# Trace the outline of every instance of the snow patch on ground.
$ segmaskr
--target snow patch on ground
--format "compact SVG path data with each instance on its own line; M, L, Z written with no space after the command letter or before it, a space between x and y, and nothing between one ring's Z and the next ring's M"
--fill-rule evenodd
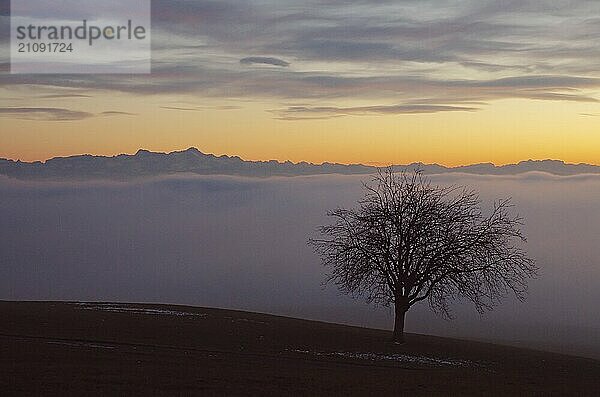
M71 342L53 341L49 341L51 342L47 342L47 344L60 345L86 348L107 349L115 349L115 346L105 345L96 344L92 343L80 342Z
M443 366L465 367L478 366L479 364L472 361L466 360L428 357L424 356L415 356L404 354L389 354L373 353L351 352L320 352L301 350L293 350L293 352L305 354L309 354L318 356L337 357L362 360L375 361L392 362L423 365L434 366L438 367Z
M231 321L232 322L241 322L257 324L266 325L269 323L262 321L254 320L243 318L235 318L228 316L223 317L223 318Z
M206 318L208 314L195 313L164 309L157 309L133 307L129 306L114 304L100 304L78 303L77 305L84 310L90 310L111 312L120 313L147 314L145 315L162 315L186 317L197 317Z

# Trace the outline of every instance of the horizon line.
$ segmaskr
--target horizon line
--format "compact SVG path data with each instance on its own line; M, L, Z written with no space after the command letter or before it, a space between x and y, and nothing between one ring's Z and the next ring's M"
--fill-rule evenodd
M462 163L458 165L449 165L436 162L432 163L428 163L420 161L415 161L408 163L390 163L386 164L375 161L361 162L338 162L324 161L320 163L306 161L304 160L296 161L277 159L248 159L244 158L239 155L224 153L220 154L204 152L193 145L185 149L179 149L168 151L153 151L148 149L140 148L133 153L102 154L84 153L63 155L59 155L39 160L26 161L18 158L0 157L0 160L5 160L29 164L38 163L44 164L49 161L56 159L60 159L89 156L93 157L114 158L121 156L135 156L142 152L167 155L194 150L205 155L211 155L217 157L227 156L228 157L239 158L243 161L250 162L265 162L276 161L279 163L285 163L300 164L305 163L318 166L328 164L351 166L361 166L377 168L383 168L393 166L410 166L415 165L434 166L438 166L450 169L480 165L491 165L495 167L501 167L515 165L530 162L543 162L547 161L556 162L560 162L566 165L583 166L593 166L600 167L600 164L581 162L568 162L564 160L552 158L532 158L516 161L518 162L496 163L492 161L487 161L471 163Z

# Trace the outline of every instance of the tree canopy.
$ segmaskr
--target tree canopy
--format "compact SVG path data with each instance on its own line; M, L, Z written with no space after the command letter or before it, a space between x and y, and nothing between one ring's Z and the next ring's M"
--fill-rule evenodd
M328 282L334 283L346 294L365 297L370 302L385 306L395 305L396 317L394 339L402 342L405 312L414 304L426 300L434 311L450 316L449 302L458 298L465 298L473 302L478 311L490 309L511 291L520 301L525 298L528 279L536 275L537 268L522 247L526 240L521 230L522 218L512 213L511 199L503 199L496 202L488 213L483 211L478 193L473 190L456 186L442 187L434 185L420 171L395 173L392 168L379 171L370 184L364 184L365 194L354 209L339 208L328 212L333 222L319 228L321 237L309 241L329 271Z

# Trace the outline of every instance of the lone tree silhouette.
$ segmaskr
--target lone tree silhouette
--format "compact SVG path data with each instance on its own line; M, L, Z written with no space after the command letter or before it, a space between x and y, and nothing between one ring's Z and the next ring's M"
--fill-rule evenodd
M528 278L535 276L537 268L520 246L526 240L521 231L522 218L511 214L511 199L497 201L488 215L483 213L479 196L475 191L456 186L446 187L434 186L420 171L395 173L391 167L374 176L371 184L364 184L365 194L356 209L337 208L327 214L334 219L332 224L318 227L322 238L308 240L330 271L327 281L336 284L343 293L365 297L368 303L395 307L394 342L404 343L404 326L406 313L414 304L426 300L434 311L450 317L449 302L454 299L465 298L473 302L479 312L490 309L511 291L520 301L525 299Z

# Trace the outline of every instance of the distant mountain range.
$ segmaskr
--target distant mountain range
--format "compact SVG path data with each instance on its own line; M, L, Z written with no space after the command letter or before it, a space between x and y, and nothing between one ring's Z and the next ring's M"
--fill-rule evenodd
M369 174L375 171L375 167L358 164L347 165L330 163L316 164L304 162L297 163L273 161L246 161L236 156L205 154L193 147L184 151L177 151L169 153L158 153L140 149L135 155L121 154L113 157L85 155L53 158L44 162L25 162L0 159L0 174L12 178L26 180L78 180L101 179L118 180L185 173L201 175L226 175L258 177L316 175L323 174ZM410 169L421 168L425 173L434 174L456 172L485 175L512 175L535 171L557 175L600 174L600 166L585 164L569 164L555 160L544 160L538 161L530 160L515 164L499 166L489 163L455 167L447 167L435 164L414 163L406 166L396 166Z

